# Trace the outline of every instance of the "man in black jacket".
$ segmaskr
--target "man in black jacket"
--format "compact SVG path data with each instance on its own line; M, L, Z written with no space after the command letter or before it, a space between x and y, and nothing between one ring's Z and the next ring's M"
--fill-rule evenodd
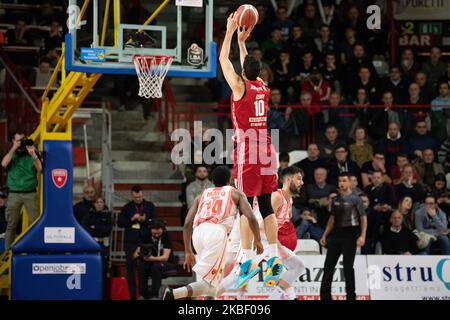
M124 236L124 248L126 256L126 260L127 278L130 295L131 300L136 300L136 293L135 276L133 258L134 253L139 243L139 239L141 231L141 228L148 227L149 222L156 217L156 211L153 203L143 199L143 194L141 186L134 186L131 191L132 195L132 201L128 202L122 209L121 213L118 218L118 226L125 229Z
M329 164L329 168L328 183L337 186L338 184L338 176L342 173L349 173L356 175L358 178L360 175L360 169L357 163L348 157L348 151L347 146L343 144L340 144L335 147L334 153L334 157Z
M93 186L88 185L84 187L83 194L83 199L79 202L74 205L73 208L74 215L77 221L81 224L82 224L84 216L88 214L91 209L93 208L93 204L96 197L96 192Z
M381 240L383 254L406 255L416 254L418 250L417 245L417 238L412 232L412 231L403 225L403 217L402 213L397 210L392 213L390 220L390 228L384 230Z

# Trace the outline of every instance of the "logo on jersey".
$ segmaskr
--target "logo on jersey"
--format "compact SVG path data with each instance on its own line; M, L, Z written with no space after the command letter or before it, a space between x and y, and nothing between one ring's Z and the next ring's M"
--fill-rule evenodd
M53 169L52 172L52 178L53 182L57 188L63 188L67 181L67 176L68 174L66 169Z

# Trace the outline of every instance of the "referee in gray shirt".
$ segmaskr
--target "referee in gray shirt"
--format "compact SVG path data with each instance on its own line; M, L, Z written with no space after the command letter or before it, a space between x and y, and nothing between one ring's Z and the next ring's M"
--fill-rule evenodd
M367 217L360 198L352 192L348 173L341 173L338 178L339 194L330 201L329 208L331 214L328 220L326 228L320 242L323 247L327 244L327 238L333 229L332 236L327 248L327 253L324 265L324 269L320 292L321 300L332 300L331 289L335 267L341 254L343 254L343 264L346 286L347 300L356 300L355 285L355 276L353 267L357 246L362 247L365 242L367 223Z

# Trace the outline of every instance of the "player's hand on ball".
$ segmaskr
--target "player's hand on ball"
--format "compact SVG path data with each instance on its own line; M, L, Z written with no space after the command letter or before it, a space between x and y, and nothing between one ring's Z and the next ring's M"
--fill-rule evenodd
M361 236L357 239L357 246L360 247L364 246L365 242L365 238Z
M256 254L259 255L263 253L264 249L262 242L259 240L255 241L254 240L255 251L256 249Z
M192 253L186 253L185 256L185 260L183 264L183 269L188 270L186 271L190 272L192 268L195 264L196 263L194 254Z
M324 237L322 237L319 242L320 242L321 247L322 246L326 246L327 242L326 238Z
M238 27L237 21L236 21L235 17L235 13L231 13L227 20L227 32L234 32Z
M242 28L238 28L238 41L243 43L244 42L248 39L253 29L253 27L245 29L244 27L240 27Z

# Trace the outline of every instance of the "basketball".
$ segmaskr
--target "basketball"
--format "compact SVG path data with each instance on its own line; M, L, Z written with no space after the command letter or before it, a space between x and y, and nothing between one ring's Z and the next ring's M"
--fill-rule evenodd
M237 9L236 14L236 20L239 26L239 27L250 28L251 28L256 25L257 21L258 21L259 15L257 10L253 5L245 4L246 5L242 5Z

